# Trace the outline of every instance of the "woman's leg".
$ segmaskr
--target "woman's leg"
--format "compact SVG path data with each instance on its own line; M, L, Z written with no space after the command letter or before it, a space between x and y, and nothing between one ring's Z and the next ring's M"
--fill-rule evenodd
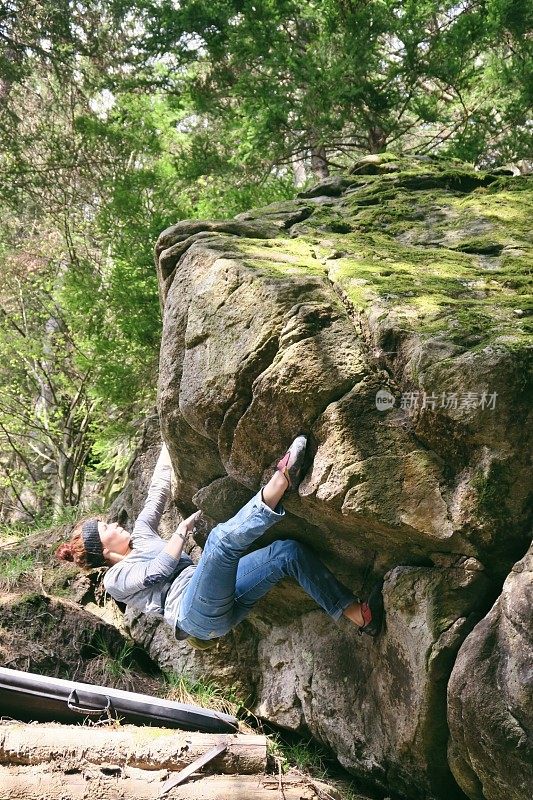
M261 496L264 503L272 510L276 509L288 487L287 480L283 474L279 472L275 472L269 482L265 485L261 491Z
M338 620L346 609L359 604L353 593L338 580L309 547L294 540L274 541L266 547L243 556L238 563L235 597L235 608L231 627L237 624L248 615L252 608L277 582L286 577L293 577L321 608L334 619Z
M300 436L295 439L278 465L277 470L265 487L230 520L215 527L210 533L202 555L182 600L178 625L182 630L200 639L209 639L224 635L233 625L236 580L239 560L259 537L285 514L279 503L284 493L298 482L303 464L306 446L306 437Z
M239 561L253 543L284 515L284 509L279 505L272 507L264 502L260 491L230 520L215 527L210 533L203 552L182 600L178 625L188 633L199 638L209 639L224 635L232 626L237 572ZM277 472L263 491L272 504L278 494L280 476Z

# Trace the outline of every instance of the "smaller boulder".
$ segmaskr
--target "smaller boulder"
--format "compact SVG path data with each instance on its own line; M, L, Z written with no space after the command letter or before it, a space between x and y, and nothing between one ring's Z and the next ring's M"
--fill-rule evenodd
M533 597L533 544L526 555L516 563L504 584L502 593L487 616L469 634L459 651L448 687L448 717L450 732L448 759L456 780L471 800L530 800L533 783L533 619L531 612Z

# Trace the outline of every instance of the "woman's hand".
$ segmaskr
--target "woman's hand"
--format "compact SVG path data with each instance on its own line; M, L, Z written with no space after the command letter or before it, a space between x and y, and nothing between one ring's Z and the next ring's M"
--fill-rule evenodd
M174 558L179 559L185 542L186 536L193 531L195 523L201 512L198 511L178 524L178 527L163 550Z
M190 533L194 532L195 525L201 514L200 509L178 524L177 533L178 534L185 537Z

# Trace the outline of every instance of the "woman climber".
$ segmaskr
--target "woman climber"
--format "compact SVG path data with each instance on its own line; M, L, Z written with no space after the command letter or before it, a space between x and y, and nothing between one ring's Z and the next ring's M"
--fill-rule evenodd
M376 636L381 629L383 614L381 583L375 586L366 601L362 602L338 580L308 547L294 540L278 540L258 550L247 552L256 540L285 515L280 502L286 491L297 488L301 475L306 446L306 437L298 436L278 464L272 478L236 515L226 522L216 525L210 533L197 566L182 551L187 534L193 531L199 511L181 522L169 540L163 540L156 532L170 492L172 468L167 448L163 446L154 471L145 504L135 523L131 534L115 522L92 519L77 524L70 541L61 545L56 552L58 558L73 562L84 568L109 567L104 578L104 588L116 600L143 612L159 615L171 626L178 640L187 639L196 647L207 648L245 618L257 602L281 579L290 576L336 621L343 615L358 625L360 632Z

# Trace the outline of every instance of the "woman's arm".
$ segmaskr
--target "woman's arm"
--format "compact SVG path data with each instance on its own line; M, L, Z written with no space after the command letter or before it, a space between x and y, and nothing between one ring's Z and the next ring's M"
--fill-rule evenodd
M169 540L163 551L160 555L165 554L177 560L179 559L188 533L191 533L194 529L195 524L201 513L199 510L180 522L176 531Z
M132 533L132 544L137 548L142 547L142 540L147 539L153 543L154 536L158 536L158 527L170 493L172 470L170 458L167 447L163 444L153 472L145 504L135 523Z
M143 561L128 561L127 557L107 572L104 578L104 586L111 596L122 602L128 602L128 597L143 589L171 579L177 569L187 534L192 530L200 513L199 511L180 523L176 531L168 541L164 549L154 558Z

